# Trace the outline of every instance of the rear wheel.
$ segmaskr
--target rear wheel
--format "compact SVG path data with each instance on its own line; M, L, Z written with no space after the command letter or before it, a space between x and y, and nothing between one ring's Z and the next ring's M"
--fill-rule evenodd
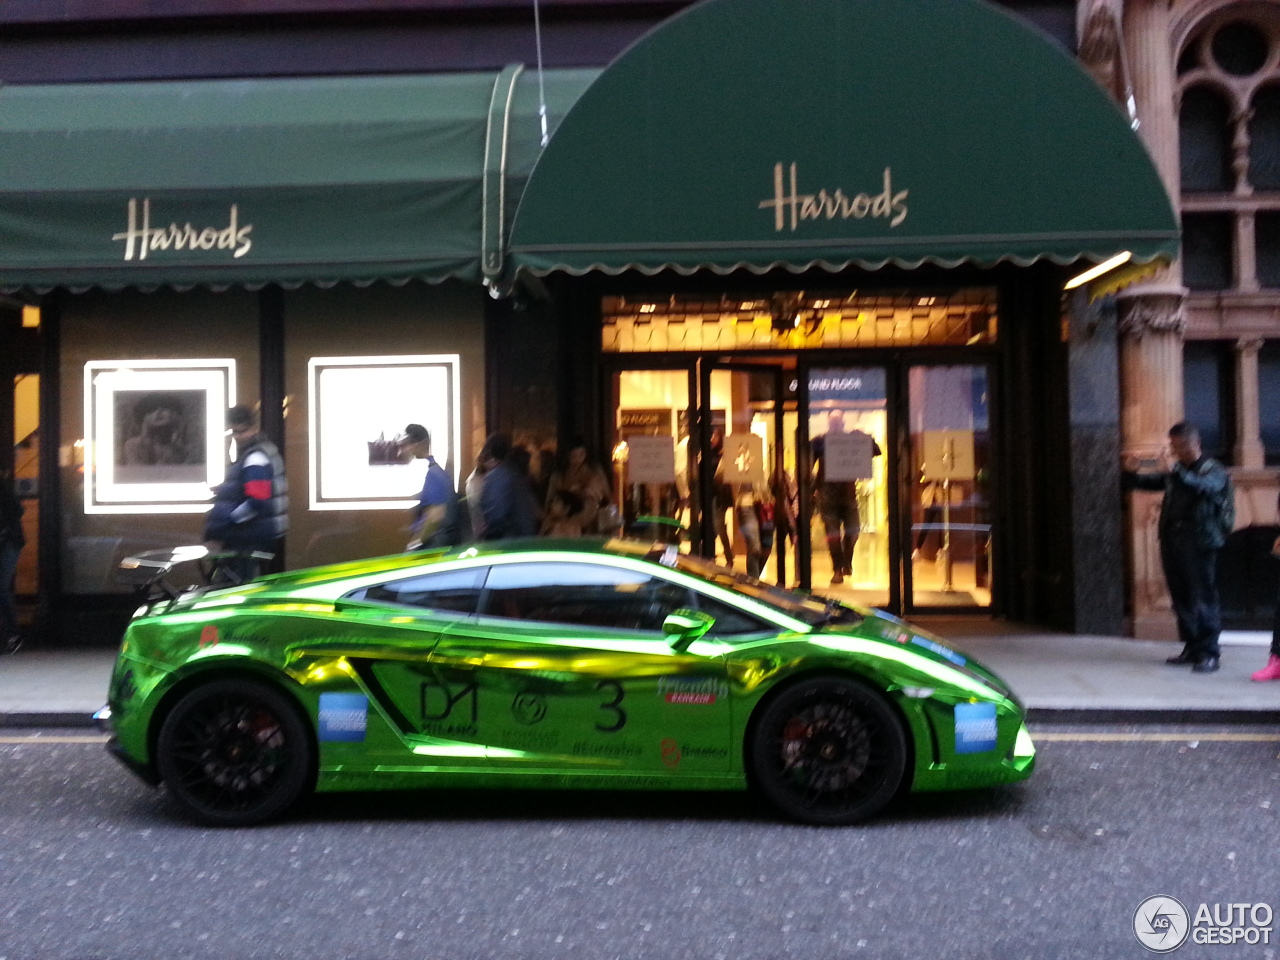
M895 711L880 695L854 680L821 676L791 685L765 704L747 748L754 787L783 814L803 822L822 825L849 825L873 816L893 798L904 781L908 751L905 731Z
M303 795L310 786L314 749L311 732L293 702L275 688L253 680L229 679L209 682L188 692L175 705L163 723L157 743L156 767L171 796L188 816L202 823L218 826L244 826L264 821L283 812Z

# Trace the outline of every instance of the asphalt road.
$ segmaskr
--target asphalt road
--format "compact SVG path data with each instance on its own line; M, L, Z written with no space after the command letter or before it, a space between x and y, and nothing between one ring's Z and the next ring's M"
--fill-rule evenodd
M1040 767L1028 783L997 790L915 797L861 828L817 829L779 823L744 796L721 794L575 794L530 792L367 794L315 798L286 822L264 828L218 831L189 827L154 793L105 755L98 737L66 731L0 731L0 960L163 960L471 958L761 958L1150 958L1133 934L1133 914L1145 898L1169 894L1188 906L1265 902L1280 914L1280 729L1142 729L1100 730L1040 728ZM1271 960L1280 954L1274 922L1270 945L1184 945L1171 956Z

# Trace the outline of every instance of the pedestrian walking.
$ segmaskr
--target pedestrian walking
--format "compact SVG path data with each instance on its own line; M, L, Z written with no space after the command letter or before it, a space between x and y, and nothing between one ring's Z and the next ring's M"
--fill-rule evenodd
M509 438L501 434L494 434L485 442L486 472L480 498L483 528L479 538L486 541L535 536L538 531L538 512L526 469L521 469L520 463L527 464L527 453L512 455L513 450Z
M23 508L14 491L12 474L7 471L0 473L0 653L15 653L22 643L18 628L17 604L14 594L14 583L19 556L26 542L22 524Z
M430 434L422 424L413 423L406 426L400 446L403 453L408 453L415 459L426 459L428 466L411 524L412 538L406 546L407 550L428 549L459 544L458 515L458 500L451 477L432 455Z
M483 524L483 515L481 507L481 499L484 481L487 472L488 452L484 445L476 456L472 472L468 475L463 484L461 497L459 499L459 543L472 543L482 538Z
M1276 680L1280 680L1280 600L1278 600L1273 625L1273 632L1268 661L1264 667L1250 676L1253 681L1262 682ZM1272 556L1280 559L1280 537L1273 543Z
M1220 601L1216 578L1217 555L1234 525L1234 489L1225 467L1202 452L1200 434L1194 425L1182 421L1169 429L1169 445L1162 451L1158 471L1139 473L1137 459L1131 456L1124 458L1122 480L1123 489L1163 490L1158 528L1162 563L1183 650L1166 661L1173 665L1191 665L1194 672L1207 673L1220 669Z
M710 507L714 532L724 554L726 567L733 568L735 560L730 533L725 514L734 507L734 496L732 486L724 479L724 431L720 426L714 426L710 438L710 451L709 464L712 476Z
M245 406L235 406L228 411L227 422L236 445L236 455L223 482L214 488L214 502L206 520L204 542L213 552L232 551L236 554L225 566L243 583L261 574L262 561L251 556L252 552L276 553L279 541L287 530L288 495L283 463L276 445L260 432L255 412Z
M851 577L854 554L861 527L856 480L827 480L827 437L846 434L842 410L834 409L829 412L826 433L812 440L814 490L818 493L817 500L833 571L830 583L834 586L843 584L846 577ZM877 442L871 438L872 456L881 456L882 452Z
M581 520L583 509L582 500L572 491L565 489L557 489L550 494L545 518L541 528L541 535L556 538L575 538L582 537L584 533Z
M580 506L571 518L584 534L590 535L602 532L600 526L600 509L610 502L610 485L604 471L591 457L585 441L576 438L570 441L557 469L551 474L545 502L547 511L551 511L553 501L561 491L571 493Z

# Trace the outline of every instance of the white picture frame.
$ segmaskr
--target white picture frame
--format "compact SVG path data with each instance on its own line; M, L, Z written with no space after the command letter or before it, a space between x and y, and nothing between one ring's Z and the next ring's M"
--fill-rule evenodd
M225 425L226 410L235 403L235 359L116 360L89 360L84 367L84 510L86 514L204 513L212 504L212 487L224 481L230 454Z
M397 438L409 423L423 424L431 436L432 455L452 476L456 490L460 465L460 357L457 353L432 355L313 357L308 362L309 504L311 510L403 510L415 505L426 473L426 460L392 463L384 456L372 457L370 444L383 445Z

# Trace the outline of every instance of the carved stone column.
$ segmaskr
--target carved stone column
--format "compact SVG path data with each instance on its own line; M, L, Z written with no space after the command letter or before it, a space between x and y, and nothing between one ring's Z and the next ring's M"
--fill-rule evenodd
M1149 288L1131 291L1118 300L1121 368L1121 444L1124 454L1137 456L1145 467L1154 467L1166 442L1168 428L1183 418L1182 351L1185 318L1183 292L1176 288L1160 291ZM1161 494L1136 490L1129 495L1127 533L1130 574L1129 594L1134 636L1146 639L1176 639L1176 627L1162 569L1157 531Z
M1181 281L1180 266L1175 263L1142 285L1130 288L1118 298L1121 364L1121 450L1151 463L1165 444L1168 428L1183 417L1182 346L1186 323L1184 308L1186 293ZM1151 155L1177 211L1180 186L1174 60L1170 37L1168 0L1124 0L1123 31L1139 121L1138 132ZM1160 495L1137 492L1131 495L1128 536L1131 570L1130 595L1134 635L1143 638L1177 638L1160 560L1156 529Z
M1265 453L1260 433L1258 354L1265 341L1261 339L1240 339L1235 345L1237 356L1235 386L1237 439L1234 451L1235 465L1247 469L1262 469L1265 464Z

